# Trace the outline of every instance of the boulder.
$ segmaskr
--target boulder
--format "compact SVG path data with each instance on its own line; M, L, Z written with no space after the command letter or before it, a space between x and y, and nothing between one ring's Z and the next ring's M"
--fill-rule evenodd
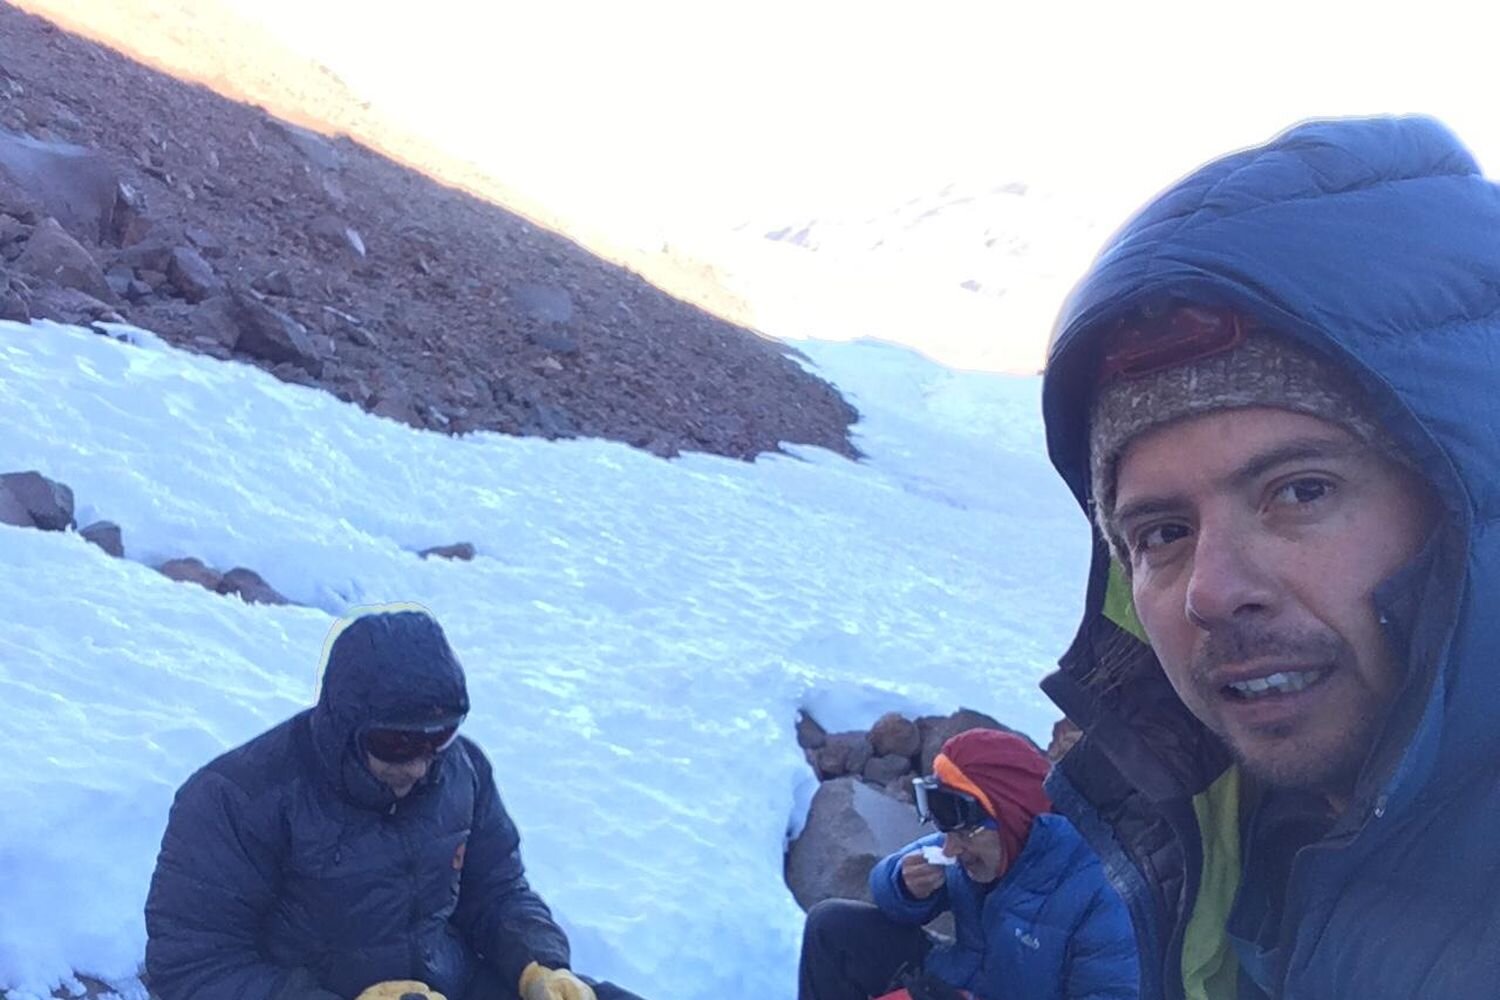
M1026 735L1002 724L992 717L980 712L965 708L961 708L951 716L930 716L917 718L916 723L921 734L919 765L920 774L931 774L933 761L944 743L953 736L970 729L981 728L994 729L1015 734L1035 745Z
M804 749L814 750L824 745L827 740L827 734L824 728L805 712L799 710L796 725L797 744Z
M561 325L567 324L573 319L574 307L572 295L563 287L526 283L509 288L509 299L517 309L539 323Z
M98 546L112 556L116 558L122 558L124 554L121 528L112 522L106 521L97 521L81 529L80 534L84 539Z
M425 549L418 553L421 558L437 557L465 561L469 561L473 559L476 553L473 544L465 542L437 546Z
M29 516L33 525L43 530L62 531L75 526L73 492L69 487L50 479L35 471L0 473L0 491L12 497Z
M904 775L909 774L912 770L912 760L910 756L892 754L873 756L865 763L861 773L866 780L878 785L885 786Z
M188 557L169 560L157 567L158 571L169 578L177 581L195 583L209 590L217 591L222 579L222 575L195 558Z
M916 724L898 713L892 712L882 716L871 728L870 739L875 755L894 755L911 758L917 754L921 746L921 734Z
M808 820L800 836L791 844L786 861L786 881L795 899L804 910L827 898L869 899L868 874L876 862L929 832L919 823L913 809L854 778L847 777L821 783L812 800Z
M36 526L29 512L23 504L7 490L0 489L0 524L28 528L32 528Z
M174 289L189 302L198 303L224 292L226 287L209 263L193 248L185 246L173 249L169 259L166 274Z
M84 293L96 299L107 302L114 298L114 293L99 265L82 245L64 230L56 219L49 217L36 227L12 265L19 271Z
M77 289L50 284L43 284L22 299L31 316L84 326L97 321L120 322L124 319L110 304Z
M242 567L236 567L225 573L214 588L220 594L238 596L247 603L256 604L287 605L291 602L272 587L258 574L252 570Z
M47 142L0 130L0 203L28 202L43 214L54 217L64 229L80 238L101 242L115 236L117 207L122 191L120 177L104 156L84 147L58 142Z
M312 166L322 171L338 171L342 166L342 154L330 141L314 131L272 118L270 124L293 148L297 149Z
M265 304L247 292L236 290L231 293L230 315L237 331L232 348L237 352L275 364L285 362L301 368L314 376L322 374L323 362L305 328L286 314Z
M823 746L814 751L816 769L820 778L824 780L843 776L860 774L872 754L867 734L863 732L845 732L828 735Z
M1083 735L1079 727L1068 718L1064 717L1054 723L1049 744L1045 752L1050 760L1057 763Z

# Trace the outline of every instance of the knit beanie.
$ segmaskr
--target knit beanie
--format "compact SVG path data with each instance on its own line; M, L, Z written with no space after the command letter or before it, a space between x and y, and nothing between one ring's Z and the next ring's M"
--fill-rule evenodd
M1398 458L1399 453L1370 415L1363 394L1346 373L1273 332L1256 328L1231 348L1135 377L1117 376L1101 385L1093 402L1090 429L1090 463L1096 522L1118 560L1128 568L1124 544L1112 524L1116 498L1118 464L1127 446L1143 433L1174 421L1218 411L1251 407L1272 407L1319 418L1342 427L1358 438Z
M956 735L945 742L934 762L934 776L943 784L974 795L998 824L1000 837L1006 851L1007 865L1019 857L1036 816L1051 811L1051 803L1042 786L1049 769L1049 762L1034 746L1019 736L998 730L972 729Z

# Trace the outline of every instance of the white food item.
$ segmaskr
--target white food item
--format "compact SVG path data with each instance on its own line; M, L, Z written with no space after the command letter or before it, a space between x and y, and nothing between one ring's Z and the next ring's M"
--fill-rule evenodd
M946 866L953 865L957 860L944 854L941 847L937 846L926 846L922 848L922 853L924 860L931 864L942 866Z

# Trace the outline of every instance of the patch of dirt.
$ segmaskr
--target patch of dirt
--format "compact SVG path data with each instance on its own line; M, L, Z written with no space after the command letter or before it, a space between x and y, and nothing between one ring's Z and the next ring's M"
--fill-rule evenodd
M847 430L858 414L831 386L806 372L784 347L660 290L639 269L730 315L744 310L713 290L712 271L667 257L616 263L553 231L560 224L532 205L513 212L500 184L386 125L329 71L290 52L213 0L31 0L52 21L0 3L0 127L15 134L91 148L143 199L145 225L126 233L70 233L114 279L113 311L187 349L247 361L414 426L455 433L479 429L550 437L599 436L669 455L691 449L747 459L787 442L814 444L854 457ZM229 327L244 319L245 300L266 306L301 325L307 357L289 361L252 348ZM80 308L76 294L27 296L25 283L11 286L33 317ZM18 255L42 226L23 217L10 245ZM139 251L155 244L175 253L168 266ZM6 307L6 282L0 273L0 312Z

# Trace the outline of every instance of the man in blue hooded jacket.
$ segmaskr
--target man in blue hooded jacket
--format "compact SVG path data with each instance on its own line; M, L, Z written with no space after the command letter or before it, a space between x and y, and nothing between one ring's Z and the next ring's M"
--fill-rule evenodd
M588 982L569 971L569 942L525 877L517 831L500 800L489 762L475 744L457 733L469 709L464 673L435 618L414 606L392 606L339 622L325 651L318 704L202 767L179 790L171 812L146 905L148 974L153 994L163 1000L393 1000L409 995L464 1000L619 1000L633 996L612 984Z
M1130 908L1142 954L1143 996L1295 1000L1495 997L1500 990L1500 748L1499 619L1488 609L1500 595L1500 379L1500 194L1443 126L1422 117L1315 122L1201 168L1149 204L1112 241L1063 307L1044 380L1044 410L1051 458L1097 527L1094 563L1079 635L1044 688L1085 733L1048 779L1052 800L1091 840Z

